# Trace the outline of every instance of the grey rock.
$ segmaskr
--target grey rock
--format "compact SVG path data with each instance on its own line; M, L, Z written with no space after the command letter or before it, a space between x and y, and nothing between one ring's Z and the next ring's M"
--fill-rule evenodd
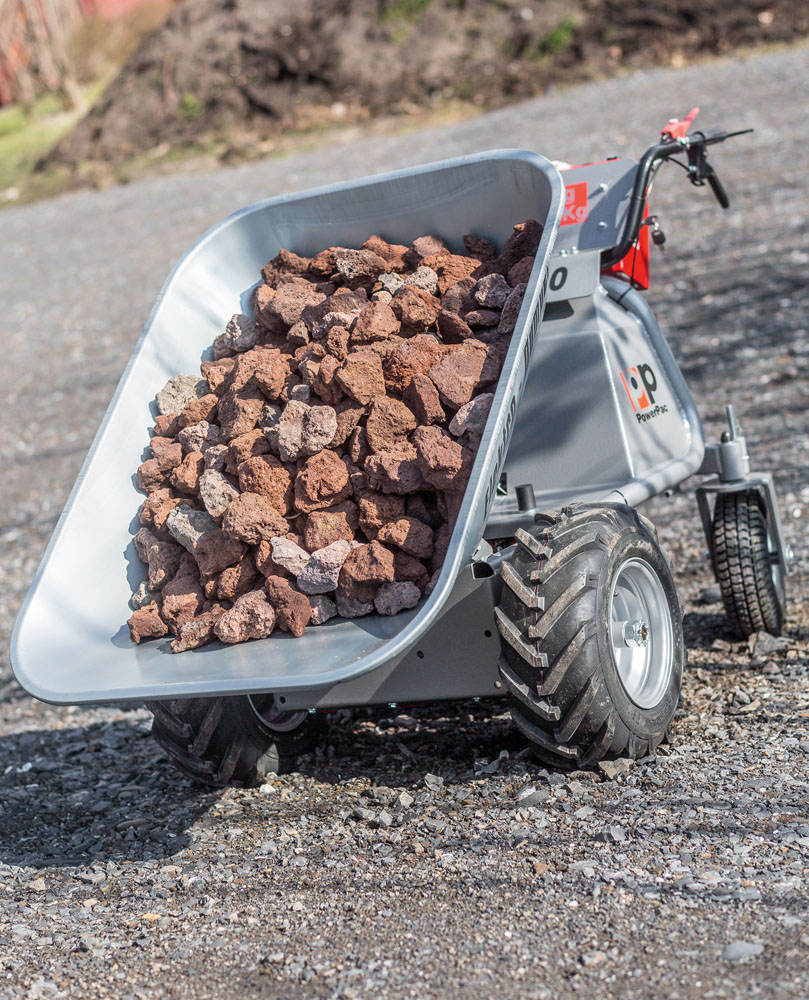
M403 284L421 289L432 295L438 294L438 277L436 272L431 268L422 264L411 274L404 278Z
M229 450L227 444L209 446L203 453L204 466L206 470L211 470L221 472L225 469Z
M478 445L481 439L494 397L494 393L482 393L460 407L453 417L449 425L450 432L459 438L464 437L464 443L471 447Z
M213 355L215 360L245 352L256 346L259 340L261 332L252 317L244 314L234 314L225 329L224 333L215 338L213 345Z
M346 595L342 588L338 588L335 593L336 597L336 603L338 614L342 617L351 619L365 616L373 612L374 608L373 603L367 603L356 600Z
M221 522L222 517L231 503L240 495L238 490L228 481L222 473L212 469L208 469L201 474L199 482L199 495L207 511L216 521Z
M309 600L312 607L312 615L309 625L320 625L337 615L337 604L324 594L316 594L310 596Z
M631 771L635 766L635 761L630 758L619 758L615 760L608 760L600 761L598 765L599 768L609 780L613 780Z
M200 539L217 530L218 526L216 522L207 511L194 510L186 506L181 505L173 509L166 520L166 526L172 537L192 554Z
M297 577L302 571L309 561L310 557L308 552L289 539L281 537L271 539L271 553L273 561Z
M722 958L724 961L735 962L758 956L765 950L762 944L748 941L738 940L728 944L724 949L722 953Z
M340 539L323 548L319 549L312 553L305 564L296 575L296 581L299 588L302 592L313 595L327 593L333 591L337 588L340 571L352 548L351 542Z
M162 599L162 595L159 592L150 590L146 581L143 581L138 587L132 595L129 602L130 606L133 610L137 610L155 601L159 603Z
M194 375L179 374L173 377L166 384L156 395L155 399L159 413L163 415L178 413L192 400L207 394L210 390L206 380Z
M378 613L384 615L394 615L403 610L415 607L421 597L421 592L417 586L408 580L404 582L391 582L382 584L377 591L374 600L374 605Z

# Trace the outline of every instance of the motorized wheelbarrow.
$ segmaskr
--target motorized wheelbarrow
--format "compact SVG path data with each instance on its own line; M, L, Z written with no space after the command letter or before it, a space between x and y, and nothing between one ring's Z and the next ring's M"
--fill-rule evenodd
M325 713L339 707L509 695L514 719L540 757L556 766L589 766L608 756L643 756L662 740L678 702L684 657L682 618L670 567L651 524L634 507L697 473L711 474L698 493L712 558L729 614L739 631L781 630L787 564L771 477L750 474L745 443L733 421L726 441L706 449L695 405L651 311L641 296L653 223L643 217L651 176L664 159L701 153L719 136L665 136L641 160L615 159L563 171L537 153L502 149L266 200L236 213L209 231L182 257L166 281L130 359L38 570L13 631L11 654L17 679L34 696L53 703L145 702L154 714L154 735L184 771L209 784L256 784L312 747ZM167 640L134 646L125 628L129 597L145 575L132 546L141 498L133 481L154 416L149 402L171 376L196 367L233 312L246 312L259 270L283 247L308 256L330 245L358 246L373 233L400 244L434 232L453 250L468 231L503 244L516 222L539 219L544 231L438 582L414 609L391 616L333 619L295 639L284 633L232 647L218 642L173 656Z

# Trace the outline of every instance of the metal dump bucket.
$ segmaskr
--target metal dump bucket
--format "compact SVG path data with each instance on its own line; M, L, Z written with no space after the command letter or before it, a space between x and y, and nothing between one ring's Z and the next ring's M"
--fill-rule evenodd
M119 384L30 589L12 634L11 659L18 681L37 698L56 703L103 702L268 691L312 691L351 680L401 660L459 597L462 575L480 542L506 451L543 313L549 258L565 198L560 174L546 158L527 151L503 149L265 200L236 213L209 231L182 257L166 281ZM438 234L456 251L465 232L490 237L501 247L515 223L534 217L545 227L523 304L440 578L431 596L410 611L392 617L370 616L354 620L335 619L295 640L285 633L232 647L217 643L179 655L169 653L169 639L134 645L127 636L128 598L146 574L132 544L142 497L133 484L153 420L153 397L177 372L195 372L209 345L235 311L249 311L249 299L261 267L283 247L307 256L331 245L358 246L372 233L405 245L424 233Z

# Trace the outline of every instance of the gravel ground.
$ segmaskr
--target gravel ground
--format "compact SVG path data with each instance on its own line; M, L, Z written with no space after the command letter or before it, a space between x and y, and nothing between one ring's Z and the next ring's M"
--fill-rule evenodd
M223 993L279 998L454 997L805 997L809 994L807 910L809 733L809 593L803 531L809 512L809 388L805 95L809 89L809 49L804 47L570 89L444 130L371 140L188 179L177 177L10 210L0 214L3 357L0 388L15 433L3 435L0 531L0 997L215 997ZM624 773L549 773L532 762L499 702L336 713L322 748L302 761L300 771L251 791L204 792L179 776L148 736L149 714L142 710L56 708L33 702L12 681L7 652L11 623L141 324L172 261L205 226L240 205L278 191L485 147L517 144L571 160L641 150L666 118L703 99L705 124L755 125L756 135L730 143L713 157L734 202L726 214L673 171L659 180L655 204L670 238L666 258L657 261L651 298L714 438L725 401L734 400L755 457L776 476L797 561L784 643L732 644L716 603L691 491L646 505L675 561L691 658L671 743Z

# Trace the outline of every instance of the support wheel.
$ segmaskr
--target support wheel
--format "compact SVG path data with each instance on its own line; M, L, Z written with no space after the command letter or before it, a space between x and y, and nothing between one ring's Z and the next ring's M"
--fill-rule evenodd
M718 493L712 525L715 570L726 613L733 628L742 639L758 631L766 631L775 636L782 634L785 608L785 580L778 553L768 526L764 501L756 490Z
M259 785L270 775L293 770L298 756L313 749L317 742L321 728L320 717L305 711L278 711L272 694L150 702L146 706L154 715L152 735L181 771L196 781L219 787L225 786L248 787Z
M555 767L588 767L607 757L643 757L661 743L677 706L685 657L681 611L668 559L659 547L653 525L629 506L619 504L577 505L566 507L559 513L539 514L531 531L517 530L517 552L502 568L503 586L501 602L495 613L501 637L500 673L512 699L512 716L540 759Z

